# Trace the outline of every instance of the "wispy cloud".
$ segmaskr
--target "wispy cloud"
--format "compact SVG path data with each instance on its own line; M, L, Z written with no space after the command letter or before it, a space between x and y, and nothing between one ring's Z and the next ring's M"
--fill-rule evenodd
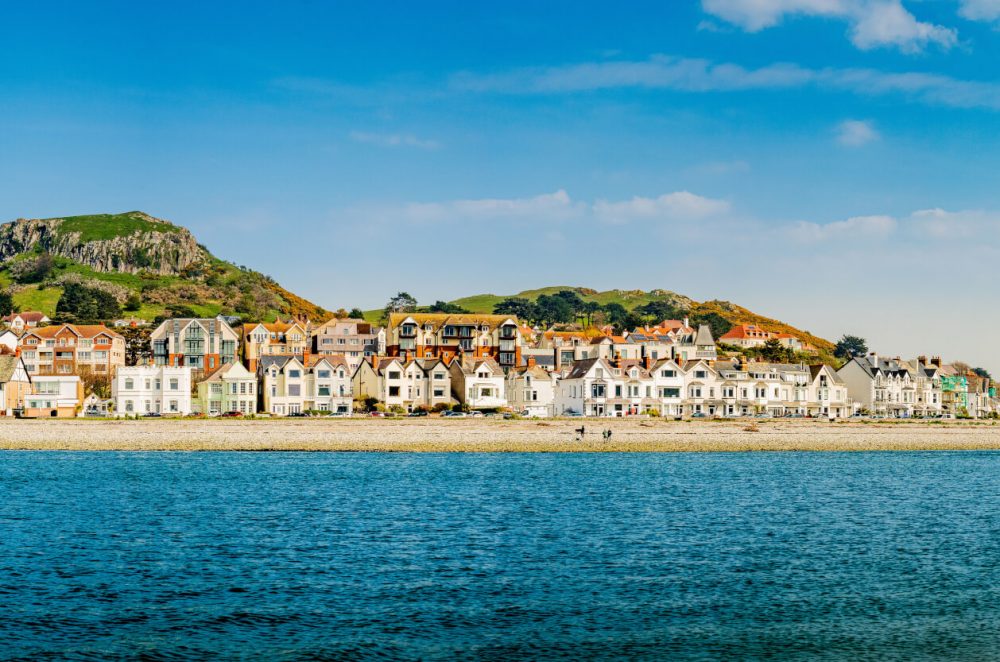
M960 0L960 5L959 14L966 19L978 21L996 21L1000 20L1000 0Z
M652 198L637 196L625 201L613 202L598 199L593 206L593 213L599 221L614 224L622 224L638 220L681 221L697 220L726 213L730 210L730 204L725 201L708 198L685 191L681 191Z
M879 140L881 136L870 121L854 120L846 120L837 125L837 141L842 145L849 147L861 147L875 141Z
M384 147L409 147L430 150L441 148L440 142L434 140L422 139L409 134L389 134L354 131L350 133L350 138L356 142L376 145Z
M809 87L832 91L842 91L865 96L897 95L922 103L961 108L982 108L1000 111L1000 84L988 81L963 80L937 74L917 72L898 73L859 68L834 68L812 69L789 63L777 63L754 69L731 63L715 63L709 60L656 55L646 60L633 61L592 62L554 67L523 68L503 73L481 75L467 72L454 75L450 82L452 89L469 92L510 94L564 94L628 88L672 90L697 93L793 89Z
M865 50L882 47L893 47L907 53L918 53L931 44L946 50L954 46L958 40L957 31L951 28L920 21L902 5L901 0L702 0L702 7L707 13L750 32L757 32L777 25L790 16L813 16L843 20L849 24L849 38L856 47ZM987 3L991 0L977 0Z
M837 221L824 224L803 221L789 227L789 234L794 238L802 242L811 243L834 240L846 240L865 238L886 238L895 231L897 224L896 219L890 216L881 215L852 217L842 221Z

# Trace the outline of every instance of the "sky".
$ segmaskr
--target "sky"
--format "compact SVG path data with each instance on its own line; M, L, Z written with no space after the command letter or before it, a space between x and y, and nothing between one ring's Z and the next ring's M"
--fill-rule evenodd
M379 306L401 289L425 303L483 292L503 294L549 285L676 291L699 300L726 299L828 338L861 334L883 356L942 355L1000 372L1000 310L996 276L1000 247L1000 0L669 0L628 2L341 2L141 3L108 1L11 3L0 27L0 220L139 210L186 226L218 256L255 268L329 309Z

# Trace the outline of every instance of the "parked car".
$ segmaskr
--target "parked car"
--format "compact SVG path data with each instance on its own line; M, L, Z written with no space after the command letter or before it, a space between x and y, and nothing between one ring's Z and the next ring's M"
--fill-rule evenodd
M428 412L425 410L414 410L409 413L407 417L424 417L428 416Z
M371 411L369 414L370 417L385 417L385 413L384 412L376 411Z
M442 414L443 417L456 418L464 418L469 416L466 412L454 411L447 411Z
M158 412L148 412L143 415L143 417L150 418L154 418L161 417L161 414Z
M243 416L241 412L233 410L235 411L231 411L225 412L220 415L220 418L239 418Z
M707 415L703 412L695 412L691 414L691 418L707 418Z

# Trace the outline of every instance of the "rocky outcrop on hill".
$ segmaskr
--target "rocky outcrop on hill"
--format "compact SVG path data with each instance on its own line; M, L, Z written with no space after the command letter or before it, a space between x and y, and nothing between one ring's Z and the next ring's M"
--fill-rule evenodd
M124 223L117 217L108 217L106 227L100 227L86 235L63 219L20 219L0 226L0 261L6 261L22 253L44 252L74 260L99 272L117 272L136 273L144 271L160 275L178 275L190 268L204 263L208 257L190 232L185 229L143 214L130 214Z

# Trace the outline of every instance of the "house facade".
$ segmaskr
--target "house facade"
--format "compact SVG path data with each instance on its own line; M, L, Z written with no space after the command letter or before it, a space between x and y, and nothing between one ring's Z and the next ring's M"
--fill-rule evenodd
M383 327L379 327L363 320L350 318L342 318L330 320L314 328L311 335L311 345L312 353L318 355L344 357L353 374L365 359L375 356L384 356L386 352L386 332Z
M209 374L222 366L236 361L240 338L236 331L221 316L216 318L178 318L166 320L153 330L150 338L154 365L186 366L202 374Z
M310 356L306 364L305 410L335 413L341 415L351 415L353 408L353 394L351 369L343 356Z
M16 410L23 410L27 396L31 394L31 379L21 358L12 354L0 354L0 416L12 416Z
M450 371L442 359L428 359L373 358L362 363L352 377L355 398L374 398L389 408L399 408L408 411L423 407L430 408L450 406L452 402L452 380Z
M12 313L2 318L3 323L7 325L10 330L19 335L30 329L35 328L49 324L51 320L43 313L36 311L25 311L27 312Z
M263 411L272 415L284 416L306 412L306 389L307 383L305 366L297 358L288 356L263 356L260 360L258 371L262 375L261 384Z
M78 375L87 371L112 378L117 370L125 365L125 340L121 335L102 325L82 325L65 324L33 328L26 331L19 339L18 348L30 375Z
M32 386L31 393L25 397L24 416L31 418L67 418L77 416L81 411L84 394L82 381L78 375L46 375L32 378Z
M496 361L489 357L464 357L451 361L449 368L451 379L452 394L459 403L474 410L494 409L507 407L505 372Z
M557 374L537 365L533 360L529 359L528 364L511 370L507 374L506 394L509 405L514 411L526 416L542 418L555 416L556 394L559 379Z
M221 366L207 378L198 383L197 409L204 415L215 416L231 412L238 412L244 415L252 415L257 413L258 403L258 382L256 374L251 372L238 361Z
M242 326L244 363L250 372L256 372L260 357L265 355L280 356L293 356L304 363L311 350L311 322L305 321L290 320L285 322L246 324Z
M116 416L125 416L157 414L165 416L182 416L192 414L192 369L187 367L161 366L146 365L121 367L112 381L112 397Z
M499 315L416 313L394 313L389 316L389 326L387 330L387 354L391 357L411 356L415 358L441 358L447 363L460 356L469 356L473 358L491 358L505 371L520 365L523 340L517 318Z

